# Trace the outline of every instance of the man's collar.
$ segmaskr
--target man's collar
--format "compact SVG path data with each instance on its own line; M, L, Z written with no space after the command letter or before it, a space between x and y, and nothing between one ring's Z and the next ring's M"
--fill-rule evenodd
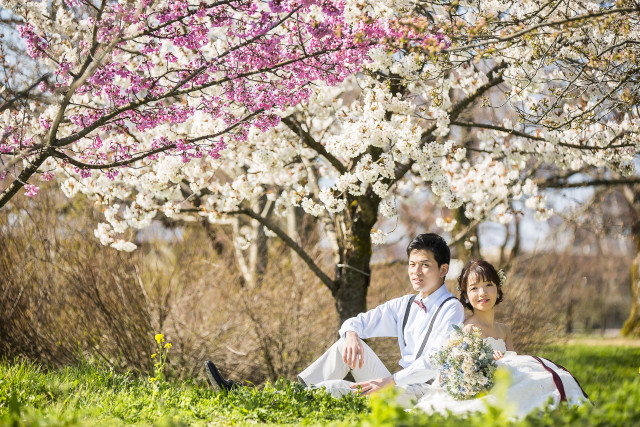
M422 301L427 307L427 309L434 305L439 299L445 295L448 291L445 284L442 284L438 289L431 294L425 298L421 298L420 294L417 295L417 299Z

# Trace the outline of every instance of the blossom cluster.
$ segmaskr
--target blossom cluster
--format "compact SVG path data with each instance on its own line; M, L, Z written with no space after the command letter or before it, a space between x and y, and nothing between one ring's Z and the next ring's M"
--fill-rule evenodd
M495 373L497 366L493 358L493 351L490 345L484 342L480 330L476 328L470 331L465 331L454 325L454 331L451 337L438 353L432 356L433 363L440 367L440 384L449 395L459 400L472 399L480 393L488 390L493 386Z
M410 27L384 20L355 20L351 10L347 21L344 2L340 0L288 0L265 2L257 0L236 0L229 2L172 0L131 2L127 0L108 2L99 10L83 2L56 2L3 0L2 4L25 22L15 27L25 46L25 53L55 75L53 101L45 108L30 106L5 110L0 117L3 129L0 153L31 161L51 157L43 174L56 168L74 172L82 179L88 179L96 169L111 179L121 173L121 168L147 157L154 161L163 153L179 157L184 164L196 158L208 157L215 161L229 146L246 142L253 128L265 132L279 123L281 112L309 99L313 85L337 85L369 62L368 52L387 38L402 37L412 32ZM412 40L432 37L428 34L411 34ZM28 176L14 181L23 186ZM56 152L44 150L50 144Z

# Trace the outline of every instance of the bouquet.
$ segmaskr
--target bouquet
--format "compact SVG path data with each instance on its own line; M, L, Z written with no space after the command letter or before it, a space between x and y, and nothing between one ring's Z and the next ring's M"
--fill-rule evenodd
M493 386L496 363L493 358L493 350L490 345L486 344L481 337L481 332L477 329L467 332L454 325L455 330L451 337L441 350L432 357L432 361L440 367L440 384L448 394L458 400L470 399Z

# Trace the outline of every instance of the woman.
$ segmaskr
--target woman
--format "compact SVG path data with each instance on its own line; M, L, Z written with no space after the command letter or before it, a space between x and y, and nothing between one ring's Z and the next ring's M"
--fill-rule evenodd
M561 366L546 359L533 356L518 355L513 351L511 333L508 326L495 321L495 306L502 301L502 281L499 274L491 264L482 260L468 262L459 278L460 301L464 306L472 311L472 315L464 321L464 330L475 328L480 330L484 339L494 349L494 357L499 367L508 372L510 384L506 390L496 387L483 397L467 400L456 400L445 392L437 380L430 390L419 400L417 407L427 412L445 412L461 413L486 410L487 405L499 406L506 410L513 418L522 418L535 409L544 407L550 400L555 407L560 401L566 401L572 405L587 401L588 397L573 376Z

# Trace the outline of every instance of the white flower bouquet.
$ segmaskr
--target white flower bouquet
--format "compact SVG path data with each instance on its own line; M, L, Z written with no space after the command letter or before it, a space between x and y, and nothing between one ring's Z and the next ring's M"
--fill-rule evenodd
M481 337L481 332L477 329L467 332L454 325L455 332L439 352L432 357L432 361L440 367L440 384L448 394L458 400L470 399L493 386L496 363L493 358L493 350L490 345L486 344Z

